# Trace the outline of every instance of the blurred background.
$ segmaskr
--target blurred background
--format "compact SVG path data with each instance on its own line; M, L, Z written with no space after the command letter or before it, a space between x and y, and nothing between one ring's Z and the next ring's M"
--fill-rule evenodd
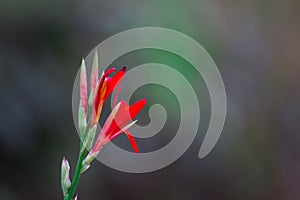
M300 137L299 133L300 105L299 81L300 71L300 26L299 1L229 0L193 1L165 0L143 1L73 1L1 0L0 5L0 132L0 200L62 199L60 184L60 166L62 157L66 156L70 162L73 175L77 157L79 141L72 115L72 89L81 58L86 56L98 43L115 34L135 27L155 26L173 29L184 33L195 39L207 50L218 66L223 78L228 98L228 108L225 126L220 139L211 153L204 159L198 159L197 155L209 122L210 112L210 103L205 84L198 73L187 67L182 72L194 88L202 91L198 97L201 109L201 119L198 136L185 154L173 164L161 170L144 174L130 174L117 171L95 161L91 169L82 176L78 188L79 199L120 199L169 200L193 199L267 200L300 200ZM172 140L172 131L178 127L178 103L175 96L166 88L147 85L137 90L131 101L144 97L149 99L147 107L140 115L140 126L149 123L148 108L154 103L161 103L169 114L175 113L164 129L150 140L137 139L142 152L160 148ZM189 66L187 62L169 53L152 50L144 50L130 53L116 60L113 65L118 66L126 64L129 68L141 63L154 62L167 64L180 71L180 66ZM115 142L120 145L128 143L125 137L120 137ZM110 112L107 105L104 114Z

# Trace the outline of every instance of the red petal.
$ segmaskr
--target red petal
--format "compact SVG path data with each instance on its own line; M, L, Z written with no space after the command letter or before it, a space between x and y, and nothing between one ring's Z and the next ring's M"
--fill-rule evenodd
M112 80L109 79L113 79L111 77L107 77L107 76L115 71L115 68L110 68L110 69L106 71L106 72L102 74L101 78L97 86L97 89L96 94L94 98L94 108L97 110L99 104L101 100L107 98L106 95L106 94L110 89L109 90ZM107 87L105 92L104 92L101 90L103 86L104 82L107 82Z
M128 103L122 100L122 101L119 102L120 105L118 110L114 117L113 121L110 125L109 127L105 132L106 136L111 135L113 135L119 131L122 127L128 123L131 119L128 114L128 110L129 106Z
M124 76L126 72L126 67L124 67L116 73L112 78L111 84L106 94L106 98L104 99L108 98L108 97L121 81Z
M133 149L135 153L138 153L138 147L134 138L130 132L126 130L127 131L124 131L128 138Z
M126 67L124 67L116 73L112 78L113 78L112 85L114 89L119 83L125 74L126 72Z
M142 110L146 103L146 99L141 99L143 100L140 100L132 105L132 107L131 105L129 109L130 115L130 116L132 119Z
M116 70L115 68L111 68L107 70L104 74L104 76L106 76L112 73Z
M115 72L116 69L115 68L111 68L109 69L103 73L99 82L99 86L100 86L104 83L103 82L108 75L114 72Z
M118 132L121 129L137 115L145 105L146 103L146 99L143 99L135 103L131 106L125 101L120 101L121 103L121 105L116 115L114 120L109 129L107 132L107 134L114 134Z

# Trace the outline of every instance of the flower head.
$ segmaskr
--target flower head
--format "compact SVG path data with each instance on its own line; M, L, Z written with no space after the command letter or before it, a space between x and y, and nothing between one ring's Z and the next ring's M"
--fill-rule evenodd
M111 68L104 72L98 81L98 55L96 50L95 52L93 65L90 80L89 95L88 93L86 68L84 58L82 61L80 72L80 97L78 113L78 127L80 131L81 140L80 147L80 153L75 173L72 183L69 176L70 168L68 161L64 158L63 158L61 166L61 185L64 196L64 199L72 200L77 200L77 195L73 199L80 175L88 169L92 160L97 156L103 146L124 132L127 136L133 149L136 153L139 151L133 136L128 130L128 129L137 122L132 120L139 113L146 103L145 98L139 101L130 106L127 102L122 100L117 105L117 98L120 91L121 87L119 89L114 100L114 107L111 113L107 119L94 145L94 139L103 105L107 99L123 78L126 72L126 68L125 66L117 72L115 68Z
M103 73L96 87L94 96L94 100L92 117L92 121L91 126L98 122L102 109L104 103L109 96L112 92L115 89L122 79L126 72L126 67L124 66L121 70L117 71L114 76L110 77L108 76L117 70L115 68L111 68L104 72Z
M89 154L85 158L82 164L81 174L88 169L92 160L97 156L103 146L124 132L128 138L133 149L136 153L139 151L134 138L128 129L137 122L132 120L139 113L146 103L145 98L139 101L130 106L127 102L122 100L117 105L117 98L121 88L121 86L117 92L114 101L114 107L100 132L94 146L93 143L97 128L97 124L99 120L104 103L121 81L127 71L125 66L121 69L117 71L115 68L111 68L103 72L99 80L98 79L98 58L97 51L95 51L94 59L90 81L90 95L87 94L87 84L85 63L83 59L80 76L80 101L78 119L78 126L82 135L81 137L83 141L83 147L80 152L85 154L86 150L90 150Z
M131 126L135 124L136 121L132 121L133 117L134 119L138 113L142 110L146 103L146 99L142 99L130 106L127 102L122 100L116 105L107 119L92 149L84 161L88 164L97 156L103 146L124 132L127 136L130 142L133 149L137 154L138 148L135 141L133 136L128 130Z

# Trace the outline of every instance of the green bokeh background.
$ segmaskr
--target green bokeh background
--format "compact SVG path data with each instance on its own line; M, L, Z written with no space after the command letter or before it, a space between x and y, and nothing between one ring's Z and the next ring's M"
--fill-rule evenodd
M210 102L206 87L200 75L183 59L167 52L155 50L136 51L123 56L114 62L112 66L120 66L126 64L129 68L148 62L157 62L171 66L183 74L197 91L201 109L201 119L198 136L192 145L182 157L167 168L149 174L129 174L113 170L98 162L81 178L78 189L79 199L105 199L182 200L214 199L247 200L298 200L300 196L300 142L299 129L300 109L299 78L300 49L299 2L290 0L284 1L247 0L243 1L232 0L192 1L167 0L141 1L136 0L122 1L71 1L1 0L0 5L0 137L0 200L62 199L60 187L60 165L63 155L68 158L73 169L76 162L79 140L73 123L71 101L73 83L82 57L86 56L98 43L115 34L128 29L147 26L155 26L173 29L186 34L198 41L209 53L216 63L223 77L228 99L228 110L226 122L222 136L214 149L205 159L198 159L197 154L209 122L210 112ZM164 104L170 117L166 127L154 137L144 140L138 139L139 148L145 152L161 147L171 140L178 124L179 108L174 95L165 88L152 85L147 85L140 88L131 99L132 102L142 97L149 98L149 104L139 117L141 125L145 125L150 121L146 111L152 103ZM124 148L130 150L125 137L120 137L115 142ZM107 105L103 116L108 114L109 110Z

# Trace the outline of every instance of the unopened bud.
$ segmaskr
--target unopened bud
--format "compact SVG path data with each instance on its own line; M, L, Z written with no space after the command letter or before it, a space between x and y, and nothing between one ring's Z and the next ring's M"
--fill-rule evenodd
M92 106L93 105L94 97L94 90L93 88L90 92L88 102L89 106Z
M84 59L82 59L82 61L80 73L80 98L82 101L83 106L84 108L84 112L87 113L88 101L87 87L87 83L86 68Z
M80 134L82 138L84 134L87 126L86 117L85 111L82 103L82 100L80 100L78 115L78 126L80 133Z
M64 158L63 157L61 168L61 184L62 190L64 195L67 195L68 193L69 187L70 189L71 182L69 176L70 167L68 161Z

